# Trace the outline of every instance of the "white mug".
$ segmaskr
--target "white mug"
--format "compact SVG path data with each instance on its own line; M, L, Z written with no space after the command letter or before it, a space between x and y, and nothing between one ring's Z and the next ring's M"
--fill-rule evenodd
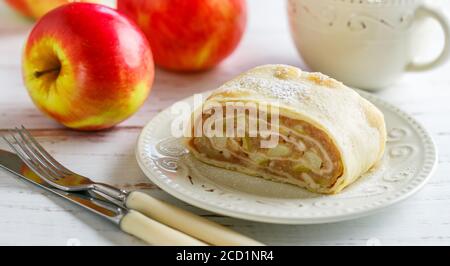
M351 86L369 90L376 90L387 86L391 84L406 71L422 71L431 69L442 64L450 57L450 26L445 16L438 10L426 6L423 0L288 0L288 10L291 32L297 48L305 62L314 71L319 71L343 82ZM434 19L441 25L445 38L444 48L437 58L430 62L424 63L414 62L414 35L421 24L428 17Z

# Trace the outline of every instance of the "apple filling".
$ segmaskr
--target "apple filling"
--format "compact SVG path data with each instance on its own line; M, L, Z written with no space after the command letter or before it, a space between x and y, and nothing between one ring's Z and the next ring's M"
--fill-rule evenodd
M275 147L271 148L261 148L261 141L265 139L258 135L257 137L250 137L247 131L244 137L213 137L209 138L205 136L192 138L189 145L201 154L201 155L213 160L222 161L257 170L262 170L281 177L288 178L310 183L312 182L330 188L343 173L343 167L339 152L329 137L321 130L303 121L295 120L285 117L280 117L279 124L278 141Z

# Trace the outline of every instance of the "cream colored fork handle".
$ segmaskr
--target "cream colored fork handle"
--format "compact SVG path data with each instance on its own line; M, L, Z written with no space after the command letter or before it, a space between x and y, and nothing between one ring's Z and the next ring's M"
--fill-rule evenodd
M151 218L194 237L210 244L222 246L258 246L262 245L261 243L242 235L223 226L182 209L161 201L141 192L134 191L136 192L131 192L127 199L126 204L128 208L136 210L146 215Z
M151 219L136 211L130 210L122 219L120 223L120 227L123 231L143 240L149 244L161 246L205 246L206 244L192 237Z

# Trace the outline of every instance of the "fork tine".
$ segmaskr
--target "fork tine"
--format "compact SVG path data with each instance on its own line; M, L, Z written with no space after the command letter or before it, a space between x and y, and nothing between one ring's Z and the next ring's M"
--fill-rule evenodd
M42 178L42 176L45 176L45 173L41 171L42 170L38 167L34 165L34 164L22 150L17 148L16 147L13 143L13 141L9 140L6 136L2 136L2 137L6 142L16 153L19 158L21 158L24 163L33 171L39 176ZM15 139L12 134L8 137L12 138L11 137Z
M43 164L34 156L33 152L29 150L27 146L23 145L23 142L16 136L17 132L17 127L14 132L10 130L10 137L14 140L13 145L13 149L14 147L15 151L20 151L22 155L26 155L27 161L31 164L33 164L29 167L33 166L35 170L37 168L38 168L43 171L46 175L47 176L53 179L55 179L55 177L48 172L47 171Z
M31 165L27 164L32 170L39 170L40 173L43 173L43 176L40 177L44 179L50 179L56 180L60 178L49 172L47 167L32 153L27 146L26 146L18 139L15 136L17 132L12 131L15 133L11 133L11 137L13 138L17 145L13 145L14 147L18 146L23 153L21 154L25 153L29 160L25 161L30 163L30 164ZM16 147L15 151L19 150Z
M44 157L42 156L40 152L36 150L36 149L25 135L20 129L16 128L16 132L18 133L21 138L22 142L31 152L44 166L47 169L51 171L57 176L59 177L64 176L65 173L61 171L61 170L57 168L50 162Z
M21 133L18 128L15 128L15 133L13 137L16 141L17 144L26 154L29 157L36 167L42 168L42 169L46 174L46 176L55 180L58 180L61 176L61 174L54 170L50 164L43 159L39 158L39 156L35 153L35 149L29 145L28 144Z
M53 165L53 166L61 171L65 172L67 174L72 174L72 172L61 164L48 153L36 140L22 124L21 126L21 131L25 133L24 135L26 135L28 140L32 143L42 157L43 157Z

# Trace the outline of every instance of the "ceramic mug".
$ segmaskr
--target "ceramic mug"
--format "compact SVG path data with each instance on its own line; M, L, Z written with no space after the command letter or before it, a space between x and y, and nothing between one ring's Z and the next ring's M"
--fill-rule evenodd
M351 86L369 90L376 90L391 84L406 71L425 71L436 67L442 64L449 58L450 50L450 26L445 16L438 10L426 6L423 0L288 0L288 10L291 33L298 49L306 64L314 71L319 71L343 82ZM445 38L444 48L437 58L430 62L424 63L414 62L414 35L425 18L431 18L437 21L442 28Z

